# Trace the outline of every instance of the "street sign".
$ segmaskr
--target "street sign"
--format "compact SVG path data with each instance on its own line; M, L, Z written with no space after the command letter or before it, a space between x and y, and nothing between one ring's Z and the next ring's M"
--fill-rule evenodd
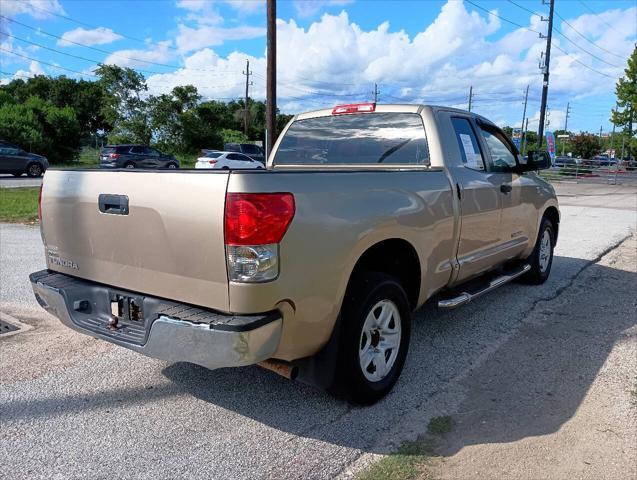
M556 150L555 139L553 133L554 132L548 131L545 134L548 148L548 152L553 160L556 156Z
M512 140L518 150L519 150L521 146L522 136L522 129L518 128L514 128L512 131Z

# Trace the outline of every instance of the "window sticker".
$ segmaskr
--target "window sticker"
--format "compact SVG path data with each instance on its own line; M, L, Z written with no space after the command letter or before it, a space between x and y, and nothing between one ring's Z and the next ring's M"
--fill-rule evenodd
M459 134L462 143L466 158L467 162L467 166L471 168L483 170L484 169L480 153L476 153L473 144L472 140L470 135L464 134Z

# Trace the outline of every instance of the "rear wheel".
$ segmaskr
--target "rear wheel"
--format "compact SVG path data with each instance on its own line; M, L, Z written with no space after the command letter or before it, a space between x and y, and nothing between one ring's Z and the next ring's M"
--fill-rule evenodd
M12 175L15 177L21 177L23 173L13 173Z
M43 169L41 165L37 163L32 163L27 166L26 172L28 176L32 178L36 178L41 176L43 172Z
M177 169L178 167L179 166L175 163L169 163L167 166L168 169Z
M352 403L363 404L372 404L386 395L396 382L402 370L408 350L411 324L411 312L406 294L400 283L394 278L382 273L370 272L359 275L353 279L347 294L341 311L342 333L339 349L339 358L337 378L333 389L334 393L345 395Z
M553 224L549 219L543 217L540 227L537 241L532 254L527 260L532 269L521 279L529 284L542 284L548 279L552 265L555 240L555 236Z
M127 162L124 166L124 168L129 169L134 169L135 167L134 163L130 162Z

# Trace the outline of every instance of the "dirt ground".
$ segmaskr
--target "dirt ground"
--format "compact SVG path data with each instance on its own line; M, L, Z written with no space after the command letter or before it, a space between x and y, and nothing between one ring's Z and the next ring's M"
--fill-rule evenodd
M583 272L551 302L539 301L521 329L489 359L475 368L463 382L467 398L453 416L456 427L439 441L435 452L442 457L425 467L422 479L560 479L637 479L637 239L633 236Z

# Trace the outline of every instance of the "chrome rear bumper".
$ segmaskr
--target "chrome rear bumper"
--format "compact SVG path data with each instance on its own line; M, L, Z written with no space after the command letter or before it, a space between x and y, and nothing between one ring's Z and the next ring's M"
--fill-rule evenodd
M148 356L171 362L191 362L211 369L250 365L272 357L279 344L282 327L281 315L276 311L258 315L246 316L228 315L141 295L118 291L109 287L50 271L46 270L29 275L36 298L42 307L55 316L65 325L77 331L130 349ZM111 316L110 303L112 296L118 294L131 295L142 299L146 316L139 326L132 328L125 327L120 330L109 328L108 321ZM188 312L186 316L194 321L178 317L170 312Z

